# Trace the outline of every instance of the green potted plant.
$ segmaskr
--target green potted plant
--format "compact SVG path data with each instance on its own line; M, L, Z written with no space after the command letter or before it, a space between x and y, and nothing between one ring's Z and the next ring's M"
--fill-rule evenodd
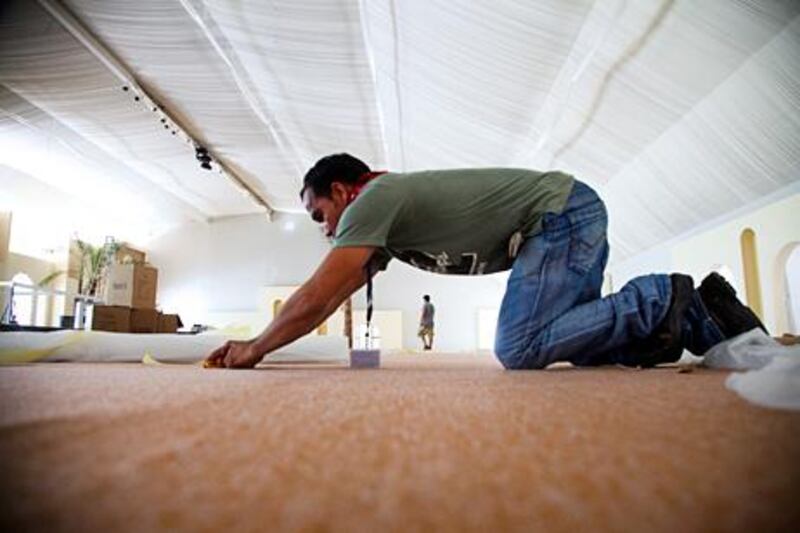
M88 296L96 296L98 285L106 267L113 262L114 255L119 248L119 244L112 239L108 239L102 246L95 246L79 239L75 241L81 253L78 287L79 285L79 293Z

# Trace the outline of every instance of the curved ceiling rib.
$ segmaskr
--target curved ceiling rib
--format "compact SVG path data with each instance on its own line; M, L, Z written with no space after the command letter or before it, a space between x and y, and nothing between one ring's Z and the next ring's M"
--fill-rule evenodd
M663 23L665 18L673 6L675 0L664 0L660 7L641 34L629 45L621 55L606 72L593 99L589 110L578 128L553 154L550 165L559 160L563 154L572 148L581 138L587 130L606 95L610 81L619 70L639 53L654 33Z

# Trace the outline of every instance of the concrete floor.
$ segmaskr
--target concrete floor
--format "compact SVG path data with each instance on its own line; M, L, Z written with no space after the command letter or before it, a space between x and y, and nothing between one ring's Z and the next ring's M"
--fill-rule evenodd
M354 370L323 366L232 371L119 364L45 364L0 368L0 527L4 530L92 531L209 530L266 531L422 531L443 530L576 531L788 531L800 521L800 413L767 410L748 404L723 387L726 372L703 370L679 374L675 368L645 370L561 368L534 372L505 372L489 357L434 354L389 356L380 370Z

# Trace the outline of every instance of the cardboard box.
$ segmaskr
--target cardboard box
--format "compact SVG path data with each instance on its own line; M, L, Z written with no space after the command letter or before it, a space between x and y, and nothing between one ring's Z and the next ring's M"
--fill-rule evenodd
M121 306L117 306L93 305L92 325L90 329L100 331L120 332L125 333L130 331L131 308Z
M183 326L178 314L159 314L158 320L157 333L176 333L179 328Z
M127 264L110 265L107 272L107 279L102 296L104 303L108 305L121 305L139 309L154 309L156 304L157 280L157 269L147 265Z
M144 309L134 308L131 310L130 321L130 333L157 333L159 313L156 309Z
M115 262L122 264L146 264L146 256L145 252L135 249L126 243L122 243L117 250L115 256Z

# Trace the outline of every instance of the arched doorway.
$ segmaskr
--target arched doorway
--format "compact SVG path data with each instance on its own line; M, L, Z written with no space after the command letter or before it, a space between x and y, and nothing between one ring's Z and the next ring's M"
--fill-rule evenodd
M27 287L14 287L14 295L11 303L10 316L10 322L15 324L31 326L35 317L32 317L33 309L33 291L29 287L34 285L32 279L25 273L19 272L12 277L12 283L26 285Z
M758 263L756 239L756 235L754 230L750 228L746 228L741 234L740 239L746 299L747 304L763 322L764 318Z
M775 286L774 299L775 304L778 330L775 334L790 333L797 334L800 330L800 242L793 242L783 247L776 259L774 271Z

